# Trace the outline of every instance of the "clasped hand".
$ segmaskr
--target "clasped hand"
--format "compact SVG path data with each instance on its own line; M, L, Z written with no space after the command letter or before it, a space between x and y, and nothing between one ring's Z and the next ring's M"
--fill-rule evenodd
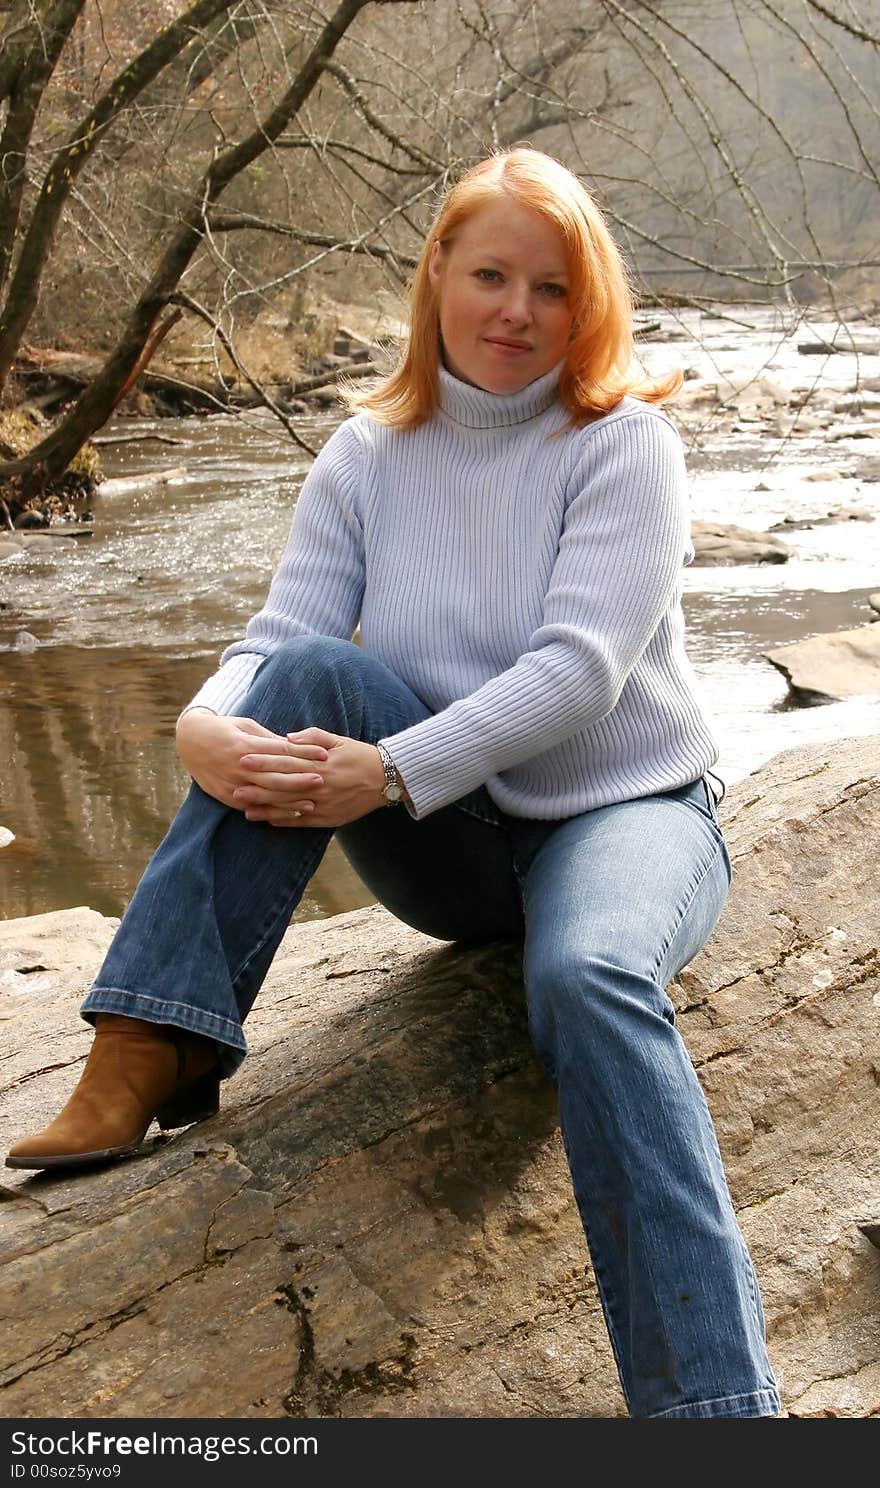
M336 828L354 820L385 804L382 794L384 774L376 746L312 727L286 735L275 734L250 718L221 716L195 708L184 715L177 727L178 756L200 788L226 805L241 810L250 821L264 821L276 826Z

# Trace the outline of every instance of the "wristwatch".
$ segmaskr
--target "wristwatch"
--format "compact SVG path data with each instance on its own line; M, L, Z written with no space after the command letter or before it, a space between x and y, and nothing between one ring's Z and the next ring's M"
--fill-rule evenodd
M394 762L389 754L382 744L376 744L382 764L385 777L385 782L382 793L388 805L394 805L402 803L406 794L404 785Z

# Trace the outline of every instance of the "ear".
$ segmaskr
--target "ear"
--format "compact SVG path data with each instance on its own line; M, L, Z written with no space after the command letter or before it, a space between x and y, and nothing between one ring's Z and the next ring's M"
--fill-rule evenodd
M439 286L442 269L442 246L439 240L435 240L432 245L428 262L428 280L436 290Z

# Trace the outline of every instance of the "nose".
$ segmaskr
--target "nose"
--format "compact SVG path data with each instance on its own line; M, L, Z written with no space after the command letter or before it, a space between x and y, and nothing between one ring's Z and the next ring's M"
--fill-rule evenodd
M507 323L518 326L528 325L532 318L531 290L529 285L525 282L510 280L507 286L507 290L501 312L503 320Z

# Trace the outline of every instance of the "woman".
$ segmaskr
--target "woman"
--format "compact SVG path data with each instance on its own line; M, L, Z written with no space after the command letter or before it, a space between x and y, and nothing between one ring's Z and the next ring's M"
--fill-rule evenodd
M97 1033L77 1090L54 1123L11 1149L12 1166L67 1168L132 1152L155 1115L168 1128L216 1111L218 1085L245 1057L244 1022L296 904L335 830L353 866L386 907L430 936L470 941L522 935L530 1030L537 1054L558 1087L561 1130L627 1403L633 1416L750 1417L779 1411L753 1268L736 1224L708 1111L663 989L710 936L729 887L729 863L705 773L717 757L683 648L680 568L691 556L682 444L656 404L680 379L645 381L632 370L631 302L618 255L597 207L573 174L540 152L517 150L482 161L451 190L430 230L414 281L410 341L400 366L331 437L308 476L267 602L178 721L179 754L196 782L145 874L82 1011Z

